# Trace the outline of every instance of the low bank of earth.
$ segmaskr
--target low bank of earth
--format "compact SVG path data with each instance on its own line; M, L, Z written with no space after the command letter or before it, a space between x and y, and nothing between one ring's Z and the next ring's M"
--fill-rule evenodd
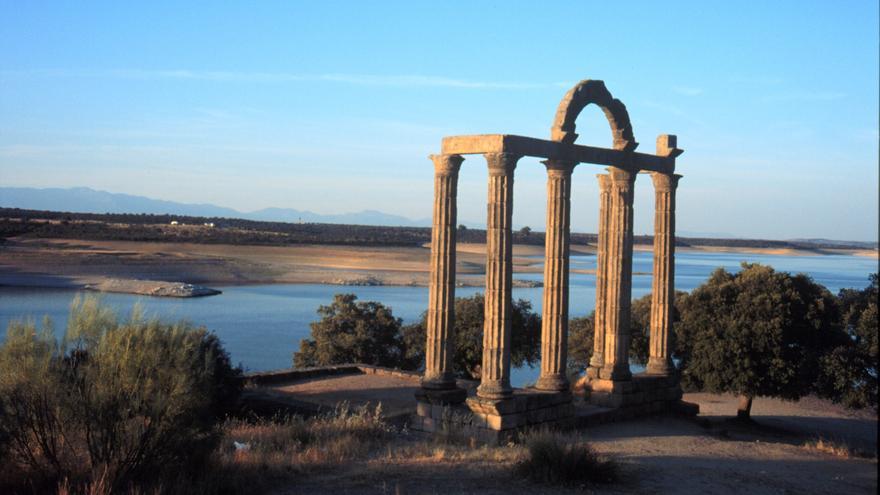
M154 288L173 283L185 283L204 286L285 283L354 285L428 286L430 246L407 247L334 246L330 245L252 246L205 244L12 238L0 245L0 285L15 286L81 288L88 286L99 289L148 294ZM457 248L457 282L462 286L483 286L486 260L485 244L458 243ZM535 282L517 279L517 274L541 274L544 250L542 246L516 245L513 251L514 285L518 287L536 286ZM876 256L876 251L855 252L848 250L795 253L772 253L766 250L753 249L766 254L859 254ZM595 255L594 246L572 246L572 255ZM697 246L679 250L704 250ZM742 248L729 248L728 251L743 252ZM592 273L588 270L574 270L578 273ZM705 250L715 252L720 248L712 247ZM147 288L146 281L155 285ZM648 245L637 249L651 249Z

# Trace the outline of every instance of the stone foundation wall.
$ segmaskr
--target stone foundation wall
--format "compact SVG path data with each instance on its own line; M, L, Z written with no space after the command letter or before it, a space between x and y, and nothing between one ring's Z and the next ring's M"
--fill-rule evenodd
M591 404L602 407L617 408L640 407L649 411L663 411L671 404L679 402L682 397L682 392L677 375L661 375L639 374L633 376L632 380L616 381L599 378L592 378L587 383L585 391L585 399Z
M451 403L436 395L422 392L417 393L417 410L411 425L414 430L428 432L444 436L457 436L473 438L483 442L494 443L512 440L520 432L527 428L544 426L563 427L574 427L575 410L570 392L548 392L529 389L517 389L512 398L500 400L489 400L476 397L468 397L464 403Z

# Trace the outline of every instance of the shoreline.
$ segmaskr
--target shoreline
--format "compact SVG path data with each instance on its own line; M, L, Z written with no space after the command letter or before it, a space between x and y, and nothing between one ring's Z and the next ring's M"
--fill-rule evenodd
M155 295L163 288L188 284L211 287L283 284L326 284L344 286L367 286L428 287L430 246L412 247L338 246L332 245L252 246L205 244L10 238L0 248L0 287L76 289ZM484 244L458 243L456 253L457 287L479 287L484 285L486 255ZM688 246L675 249L681 253L730 253L787 256L809 256L842 255L877 258L877 250L804 250L753 248L725 248L713 246ZM543 273L543 246L513 245L514 287L541 287L541 281L524 280L516 275ZM595 256L595 246L572 245L572 255ZM572 269L572 273L595 274L594 269ZM640 252L650 251L652 246L636 245L633 250ZM652 274L635 272L633 276L648 276Z

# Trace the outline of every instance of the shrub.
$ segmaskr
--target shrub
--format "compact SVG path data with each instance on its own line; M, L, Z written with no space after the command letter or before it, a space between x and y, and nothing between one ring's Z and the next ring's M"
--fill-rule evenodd
M59 345L48 322L39 330L33 322L12 322L0 351L0 430L9 440L7 470L16 470L46 487L64 480L74 486L97 480L111 492L154 479L157 473L192 468L206 459L217 440L215 421L237 399L240 370L233 368L217 336L184 322L170 324L144 319L136 309L128 321L121 321L94 297L76 298L72 304L68 330Z
M594 452L586 443L577 442L554 432L541 430L527 435L525 441L528 453L526 459L517 465L516 469L519 475L535 482L556 485L581 485L589 483L611 483L618 478L618 466L614 461L603 458Z
M299 368L349 363L361 363L389 367L398 367L403 357L402 340L400 333L402 319L394 317L391 309L377 302L357 302L357 297L353 294L336 294L330 306L320 306L318 310L321 320L311 323L311 339L301 339L300 349L294 353L293 360L294 367Z

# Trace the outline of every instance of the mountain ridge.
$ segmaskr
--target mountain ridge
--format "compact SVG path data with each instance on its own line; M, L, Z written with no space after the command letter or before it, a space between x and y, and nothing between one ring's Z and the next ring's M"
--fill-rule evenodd
M142 196L96 190L88 187L58 188L0 187L0 207L17 208L33 210L64 211L83 213L169 214L185 216L237 218L262 221L376 225L386 226L427 227L431 225L430 219L413 219L376 210L368 210L336 214L323 214L291 208L270 207L245 213L235 209L207 203L186 203L155 199Z

